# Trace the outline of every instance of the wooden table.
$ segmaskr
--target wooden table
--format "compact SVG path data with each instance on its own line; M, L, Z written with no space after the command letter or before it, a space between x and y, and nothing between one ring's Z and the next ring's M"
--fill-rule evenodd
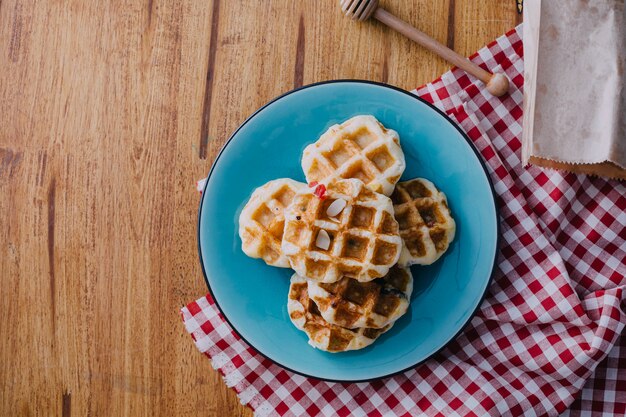
M66 1L0 0L0 196L0 416L36 415L89 416L213 416L250 415L194 346L180 322L179 308L207 292L198 261L195 235L198 197L193 184L206 174L215 155L231 132L254 110L277 95L307 83L338 78L372 79L411 89L440 75L449 68L447 63L375 22L356 24L342 17L335 0L209 1ZM419 0L403 2L381 1L390 10L466 56L519 22L514 0Z

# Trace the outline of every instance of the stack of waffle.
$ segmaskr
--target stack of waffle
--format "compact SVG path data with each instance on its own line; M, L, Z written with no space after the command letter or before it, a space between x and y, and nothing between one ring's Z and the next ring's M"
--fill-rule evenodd
M310 345L329 352L338 352L359 349L369 345L390 328L408 309L413 286L413 276L408 266L432 264L446 251L455 234L455 223L450 213L445 196L432 182L421 178L398 182L405 168L405 161L398 134L384 127L372 116L356 116L339 125L334 125L303 152L302 165L308 185L289 179L273 180L255 190L240 215L239 228L243 251L250 257L263 259L270 266L291 267L295 272L291 279L287 307L292 323L308 336Z

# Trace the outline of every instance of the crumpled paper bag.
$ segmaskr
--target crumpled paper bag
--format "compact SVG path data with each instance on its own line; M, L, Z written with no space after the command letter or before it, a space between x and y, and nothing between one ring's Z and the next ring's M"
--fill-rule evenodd
M525 0L524 5L524 49L525 61L524 106L522 160L526 163L572 171L626 179L626 93L624 89L626 78L626 32L624 16L624 0Z

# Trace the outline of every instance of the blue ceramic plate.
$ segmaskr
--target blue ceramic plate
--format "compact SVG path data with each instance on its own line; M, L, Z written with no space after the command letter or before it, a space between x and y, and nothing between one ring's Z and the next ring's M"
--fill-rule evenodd
M490 181L481 160L467 138L453 122L429 104L402 90L376 83L345 80L310 85L283 95L260 109L241 125L226 144L213 165L200 203L198 233L200 258L209 289L223 314L239 335L266 357L295 372L320 379L339 381L359 381L385 377L412 367L433 355L457 335L475 313L487 289L494 265L498 236L498 216ZM300 165L302 151L332 125L359 114L373 114L383 125L398 132L406 159L406 168L402 180L423 177L432 180L447 196L457 227L456 236L447 253L432 266L412 268L415 280L410 310L371 346L361 350L334 354L317 350L307 344L307 337L290 322L286 306L291 270L267 266L262 260L249 258L242 252L238 229L238 217L253 190L270 180L286 177L305 182Z

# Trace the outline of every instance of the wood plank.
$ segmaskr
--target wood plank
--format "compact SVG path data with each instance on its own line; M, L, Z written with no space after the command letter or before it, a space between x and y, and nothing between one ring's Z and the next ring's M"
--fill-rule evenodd
M450 65L376 22L354 23L342 16L335 2L273 0L254 2L240 0L165 2L161 0L94 2L36 2L32 0L1 0L0 7L0 194L0 287L1 294L0 349L0 415L114 415L118 416L251 415L196 349L180 323L179 307L207 292L197 260L195 233L198 197L192 185L207 172L214 157L232 131L257 107L296 86L334 78L359 78L383 81L409 89L436 78ZM382 6L466 55L515 24L514 4L476 0L392 2L382 1Z
M455 36L454 49L461 54L467 57L485 45L514 27L521 22L517 13L516 4L515 0L505 1L467 0L455 0Z

